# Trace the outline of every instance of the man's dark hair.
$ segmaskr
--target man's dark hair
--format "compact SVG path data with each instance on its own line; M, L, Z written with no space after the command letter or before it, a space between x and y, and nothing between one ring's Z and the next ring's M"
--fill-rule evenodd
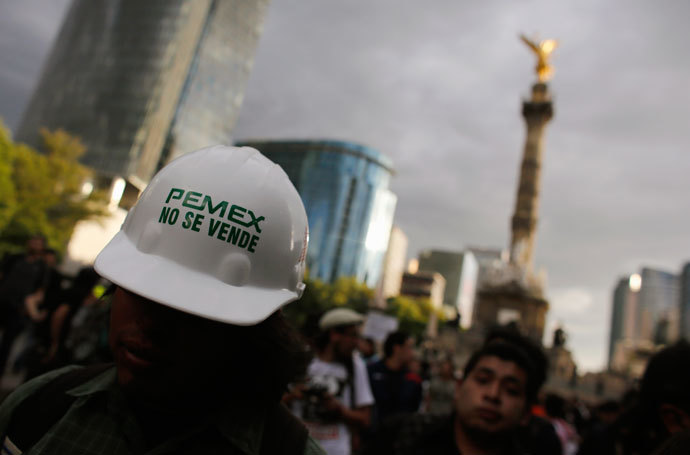
M404 345L410 337L410 335L403 331L397 331L389 334L386 339L384 343L384 358L388 359L392 356L394 351L394 347Z
M279 401L286 390L288 384L304 378L311 356L305 341L286 319L281 311L277 311L268 318L255 326L232 326L237 332L236 340L242 347L234 350L230 368L233 378L233 387L238 388L237 392L251 400Z
M630 406L618 419L616 426L617 438L622 448L624 453L653 453L670 436L659 414L659 405L664 404L672 404L685 411L690 413L690 348L690 344L685 341L680 341L673 345L667 347L653 355L648 364L640 384L639 392L629 402Z
M539 371L528 354L520 347L502 340L495 340L486 344L472 355L468 361L464 369L463 377L467 378L480 360L486 357L492 356L497 357L502 360L512 362L525 371L527 377L526 390L527 401L531 403L535 401L539 390L542 384L539 380L545 376L544 372Z
M537 391L546 382L549 365L548 359L541 346L531 339L521 334L515 325L506 325L504 326L496 326L490 330L485 339L485 345L497 341L502 341L516 346L523 351L529 357L534 368L534 380L537 385Z
M545 410L548 416L554 418L560 418L564 419L565 417L566 403L564 398L556 394L550 393L545 396L544 404Z
M642 379L640 387L639 400L643 407L650 411L656 411L659 405L665 403L672 404L690 413L690 344L683 340L654 354L648 364Z

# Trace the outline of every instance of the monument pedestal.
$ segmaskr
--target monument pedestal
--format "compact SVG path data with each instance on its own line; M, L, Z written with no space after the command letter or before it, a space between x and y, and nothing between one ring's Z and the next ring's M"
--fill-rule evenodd
M523 334L531 338L540 344L544 333L546 317L549 305L545 298L531 292L516 282L512 282L504 285L490 285L479 290L477 295L478 299L474 315L474 323L481 329L485 331L498 324L503 325L511 323L515 323Z

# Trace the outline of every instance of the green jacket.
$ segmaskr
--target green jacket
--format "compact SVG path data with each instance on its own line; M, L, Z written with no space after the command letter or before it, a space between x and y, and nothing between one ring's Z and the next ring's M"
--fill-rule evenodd
M260 412L249 415L233 416L231 411L208 418L152 449L146 450L142 433L116 382L116 372L114 367L67 391L75 399L66 412L25 454L69 454L73 453L109 455L130 454L232 454L259 455L264 428L264 418ZM3 443L2 454L19 454L23 452L13 446L13 442L8 440L7 435L14 410L23 402L57 377L80 367L67 367L36 378L17 388L0 406L0 433ZM320 455L325 453L312 438L308 437L303 455Z

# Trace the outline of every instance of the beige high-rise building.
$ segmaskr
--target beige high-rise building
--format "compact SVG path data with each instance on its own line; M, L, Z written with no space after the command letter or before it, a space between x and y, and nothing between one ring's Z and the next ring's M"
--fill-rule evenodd
M446 281L441 274L434 272L429 272L419 271L415 273L405 273L403 276L400 294L415 298L424 298L428 299L435 310L439 310L443 307L443 303ZM427 328L427 335L434 338L438 333L438 320L435 313L432 313Z
M393 226L389 239L388 248L384 260L383 271L381 283L381 294L384 299L400 294L403 274L405 274L407 258L408 239L404 232L397 226Z

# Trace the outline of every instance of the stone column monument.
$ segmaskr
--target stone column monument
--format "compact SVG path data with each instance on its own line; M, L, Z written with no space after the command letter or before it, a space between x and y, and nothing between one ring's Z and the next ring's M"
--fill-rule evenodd
M546 59L555 47L555 41L549 40L536 44L522 36L522 38L538 56L537 74L538 82L533 85L531 99L523 102L522 114L526 121L527 133L524 149L514 215L512 219L512 232L510 254L510 260L528 273L532 271L532 261L537 225L540 185L540 173L543 149L543 137L546 124L553 117L553 108L549 91L546 82L553 72Z
M536 69L537 81L533 86L530 99L523 102L522 113L527 125L527 134L524 149L516 200L515 210L512 220L510 258L508 262L499 264L487 273L488 279L478 291L478 301L474 319L478 330L485 330L494 325L515 324L522 332L540 342L544 332L546 314L549 306L543 294L543 278L534 274L532 262L535 242L538 213L540 185L540 173L543 150L543 138L545 126L553 115L553 107L547 83L553 71L547 60L558 44L553 40L546 40L537 43L522 36L522 39L539 58Z

